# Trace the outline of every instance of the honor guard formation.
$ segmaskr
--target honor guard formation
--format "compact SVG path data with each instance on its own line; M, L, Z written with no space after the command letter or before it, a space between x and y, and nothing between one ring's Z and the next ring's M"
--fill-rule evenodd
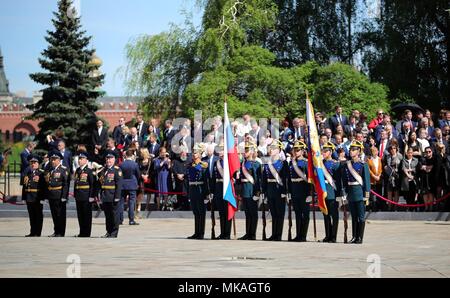
M92 135L92 144L78 145L74 155L65 147L64 134L59 130L47 137L48 153L42 158L34 153L34 145L30 143L21 155L21 174L22 196L27 206L31 228L28 237L39 237L42 233L44 204L48 204L52 215L54 232L50 237L66 237L66 208L70 197L75 199L79 228L78 237L91 237L93 211L105 212L105 238L117 238L127 210L129 225L137 225L142 214L141 205L148 210L169 211L173 210L192 211L194 215L194 232L188 239L206 239L228 240L237 238L229 202L224 199L224 183L232 183L232 191L237 200L237 210L245 212L245 235L239 235L239 240L293 241L306 242L311 228L311 214L318 205L318 192L312 180L317 158L322 161L323 189L326 193L324 218L325 234L321 242L334 243L341 241L358 244L364 241L366 208L372 211L397 211L400 195L408 202L408 211L450 210L448 200L436 204L436 200L450 191L450 154L448 145L450 118L450 112L446 112L434 124L428 115L406 110L401 120L394 124L389 116L378 110L376 118L369 122L355 109L347 119L338 105L333 116L326 119L322 113L315 114L320 150L319 156L312 156L309 149L308 126L303 118L283 121L281 130L274 132L273 126L263 130L249 115L244 115L243 122L231 122L232 133L239 155L239 169L228 179L226 173L228 161L224 144L224 128L220 117L215 118L210 132L198 131L198 125L186 120L180 127L174 127L170 119L161 126L155 118L146 123L140 114L134 127L127 127L122 117L110 136L100 119ZM347 211L351 216L352 238L347 241ZM211 237L205 228L208 215L212 221ZM194 143L194 133L200 133L204 143ZM340 210L344 216L343 226L339 224ZM344 231L344 239L338 236L340 226ZM270 235L266 235L269 222L271 227ZM282 237L288 229L287 240ZM383 196L395 204L387 203ZM284 226L287 215L288 227ZM216 228L216 214L219 224Z

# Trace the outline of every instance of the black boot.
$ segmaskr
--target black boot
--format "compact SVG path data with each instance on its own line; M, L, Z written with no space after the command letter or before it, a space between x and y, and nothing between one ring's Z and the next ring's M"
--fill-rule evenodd
M365 228L365 222L361 222L360 224L359 222L359 235L357 241L354 243L361 244L363 243L364 232Z
M275 237L274 241L282 241L283 230L284 222L284 218L279 218L278 221L277 226L276 239Z
M250 240L256 240L257 223L258 219L257 217L252 217L250 221L251 225L250 224L249 234L250 232L249 239Z
M195 233L191 236L186 239L197 239L198 235L199 227L199 220L197 215L194 216L195 226Z
M330 232L331 230L331 220L329 216L327 215L324 216L325 234L325 238L320 242L329 242L331 238Z
M224 232L223 237L222 239L226 240L230 240L231 236L231 227L232 223L231 219L229 222L227 218L225 218Z
M338 227L339 221L337 220L335 221L333 221L333 223L331 227L331 231L330 238L329 242L332 243L336 243Z
M214 239L224 239L225 231L225 222L224 217L222 214L220 217L220 235Z
M301 233L299 242L306 242L307 240L307 236L309 225L309 219L303 219L302 222Z
M246 213L246 225L245 223L246 229L246 234L243 236L237 239L240 240L248 240L250 236L250 216L249 218L248 213Z
M206 217L205 215L201 215L199 218L199 227L198 236L199 237L195 238L201 240L204 239L205 227Z
M354 220L352 217L352 240L351 238L350 243L354 243L356 241L357 235L357 220Z
M359 239L360 224L357 220L355 223L355 235L350 242L350 243L354 244L358 243ZM353 229L352 227L352 231L353 233Z

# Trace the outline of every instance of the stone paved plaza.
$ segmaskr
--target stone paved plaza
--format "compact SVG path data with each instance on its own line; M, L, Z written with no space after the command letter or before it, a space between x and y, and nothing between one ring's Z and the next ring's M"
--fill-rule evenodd
M367 257L372 254L379 254L381 266L381 277L450 277L450 226L448 222L396 221L369 221L366 227L365 243L361 245L314 243L312 221L309 230L309 243L247 241L210 241L188 240L184 238L192 233L192 220L183 218L151 219L141 220L139 226L122 225L117 239L99 239L104 233L104 218L94 218L93 239L80 239L71 237L77 233L77 222L75 218L68 218L66 238L23 238L28 232L28 222L26 218L0 218L0 277L65 277L68 266L67 256L77 254L81 260L81 277L265 277L367 277L366 271L371 264L367 262ZM44 223L44 236L52 233L52 218L46 217ZM244 220L237 220L237 237L242 236L244 229ZM323 222L318 220L317 225L319 238L323 238ZM340 242L343 237L342 220L339 232ZM207 220L207 236L210 237L210 221ZM287 222L286 222L284 239L287 239ZM270 237L270 221L266 230ZM257 230L260 238L261 223Z

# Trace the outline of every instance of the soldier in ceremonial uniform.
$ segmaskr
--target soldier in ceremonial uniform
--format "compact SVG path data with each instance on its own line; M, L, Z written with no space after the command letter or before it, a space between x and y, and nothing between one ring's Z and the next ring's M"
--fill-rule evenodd
M65 237L66 221L66 207L68 196L70 180L69 179L69 169L63 166L61 161L63 157L60 152L54 151L50 154L51 166L45 174L47 185L47 198L49 202L54 225L54 233L49 237Z
M232 221L228 219L228 201L224 200L223 195L223 182L224 168L223 170L224 162L224 146L222 142L221 144L216 147L216 151L218 149L219 157L216 161L212 166L212 175L210 181L210 191L213 195L213 202L215 210L219 211L220 219L220 228L221 234L215 239L222 240L229 240L231 236L231 225Z
M43 202L45 191L45 179L43 170L39 169L39 165L40 161L38 156L30 154L27 159L30 165L27 169L25 169L23 181L23 192L24 196L23 200L26 201L30 222L30 234L24 237L40 237L42 229L43 221Z
M292 159L289 163L288 191L291 195L292 202L296 219L296 227L297 235L292 241L302 242L306 241L310 218L310 212L309 203L307 199L310 195L310 186L307 175L308 171L308 161L305 157L305 151L307 147L305 143L299 140L294 142L293 151L293 155Z
M77 237L91 237L92 217L92 202L94 202L95 180L93 170L88 167L88 155L84 152L80 152L78 156L78 160L79 166L75 172L74 189L74 195L76 203L78 220L80 231L79 235Z
M116 157L114 151L108 151L106 154L106 163L104 168L99 172L98 176L100 196L102 201L103 209L105 214L106 228L107 233L102 238L117 238L119 229L119 204L121 197L122 172L118 166L115 166Z
M208 168L208 162L201 162L201 158L203 150L198 144L195 144L193 152L193 162L188 166L186 175L188 178L189 187L188 194L195 220L195 233L187 239L204 239L206 215L206 209L208 190L207 172Z
M370 175L368 165L361 160L360 157L364 148L363 144L358 141L354 141L350 146L350 159L343 167L343 175L342 180L347 196L349 207L352 219L352 237L350 243L362 244L365 227L365 208L366 202L368 202L370 190Z
M256 235L258 220L258 203L261 190L260 188L261 172L261 165L252 159L257 145L251 142L245 142L245 149L244 158L241 164L239 176L240 191L240 195L243 201L246 219L246 234L238 240L256 240Z
M324 166L324 170L326 189L327 192L326 203L328 214L324 215L325 233L325 237L322 242L336 243L337 232L339 220L339 202L335 200L341 195L342 190L341 171L340 163L332 159L332 155L335 149L335 145L329 141L323 145L322 152Z
M288 165L286 161L280 160L280 152L283 148L283 144L275 139L270 147L270 159L264 167L262 175L262 191L267 197L272 218L272 235L266 240L271 241L281 241L285 216L286 207L287 187L286 185L288 172Z

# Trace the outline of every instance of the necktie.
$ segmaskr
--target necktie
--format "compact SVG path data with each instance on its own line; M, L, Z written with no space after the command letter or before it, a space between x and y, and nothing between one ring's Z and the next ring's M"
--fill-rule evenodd
M212 175L213 161L213 157L211 157L210 160L209 169L210 167L210 176L212 179Z
M382 140L381 146L379 154L380 158L384 157L383 156L384 150L385 143L384 145L384 140Z

